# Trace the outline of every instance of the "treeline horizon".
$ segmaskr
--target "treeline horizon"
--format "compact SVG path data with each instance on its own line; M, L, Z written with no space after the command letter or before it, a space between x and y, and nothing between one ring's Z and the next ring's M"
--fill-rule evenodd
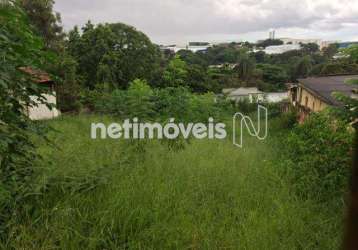
M287 82L295 82L301 77L340 74L358 74L358 62L356 57L345 56L339 59L332 59L338 51L338 46L334 43L321 51L316 43L302 44L302 48L275 55L269 55L261 51L253 52L252 48L256 46L264 48L271 45L281 45L282 41L275 39L266 39L257 44L247 42L222 44L211 47L206 51L193 52L186 50L182 50L175 54L160 50L159 46L153 43L148 36L133 26L122 23L101 23L94 25L89 21L80 27L75 25L69 32L64 32L62 25L60 13L54 12L53 8L55 1L40 1L20 0L16 2L24 12L32 30L44 41L44 49L52 55L51 60L42 65L42 69L52 74L57 84L57 93L60 110L67 111L76 110L81 104L83 97L88 91L111 92L117 89L127 89L130 82L138 79L146 81L152 88L175 87L186 87L194 93L221 93L223 88L250 87L256 87L262 91L268 92L285 91ZM224 67L209 67L220 64Z

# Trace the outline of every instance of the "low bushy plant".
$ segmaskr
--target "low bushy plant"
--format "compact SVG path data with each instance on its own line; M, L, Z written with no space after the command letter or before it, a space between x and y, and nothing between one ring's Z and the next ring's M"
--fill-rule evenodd
M234 105L238 108L237 109L246 114L254 112L257 110L257 104L255 103L249 103L251 102L247 99L243 99L239 101Z
M138 117L141 120L153 120L165 122L170 118L175 118L177 122L207 122L208 118L212 117L218 120L222 118L227 113L233 111L231 103L225 100L216 97L214 93L198 94L193 94L187 87L170 87L158 89L152 89L145 80L135 80L130 85L129 90L116 90L109 94L105 93L99 94L101 92L95 91L89 91L83 99L90 105L90 109L94 109L98 113L112 114L123 119Z
M296 189L301 195L306 196L324 201L327 201L334 197L340 196L346 190L346 186L350 170L352 155L352 135L346 122L334 118L327 112L313 114L306 120L304 124L296 126L288 137L286 147L289 160L289 169L293 176L294 185Z
M127 118L136 117L142 119L149 119L153 117L154 113L154 104L152 100L153 95L153 91L146 81L141 80L137 79L130 83L130 87L127 91L126 101L126 105L127 109L126 116L131 116Z
M221 111L216 104L215 99L215 95L211 93L206 93L208 94L196 95L192 95L192 97L190 103L190 120L193 122L207 122L208 118L210 117L218 119L220 118L220 113Z
M155 90L155 94L154 98L156 114L165 119L170 118L168 117L173 117L177 119L177 121L186 121L190 118L188 116L189 110L189 105L192 94L190 92L187 88L181 87L174 88L169 86L168 88L164 88Z
M280 128L283 129L292 129L297 123L297 113L294 111L291 111L283 113L279 116L280 125Z

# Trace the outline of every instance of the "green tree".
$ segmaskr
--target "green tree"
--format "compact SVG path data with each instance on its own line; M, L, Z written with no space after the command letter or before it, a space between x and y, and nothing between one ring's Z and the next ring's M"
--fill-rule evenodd
M66 54L63 54L61 59L57 66L56 71L59 77L57 83L56 91L58 103L58 108L62 111L66 112L67 111L79 111L81 106L79 100L81 89L81 80L79 75L78 77L77 71L78 63L70 56Z
M334 55L338 53L338 44L330 44L330 45L322 49L323 53L323 54L326 58L331 59Z
M288 80L289 79L288 75L286 71L283 67L277 65L265 64L259 64L258 63L257 68L262 71L262 79L265 83L269 83L269 87L268 91L276 91L281 90L285 88L285 84Z
M163 74L163 78L164 86L167 87L174 87L185 86L187 85L188 75L188 67L186 63L177 55L170 61L166 69Z
M190 113L189 106L190 100L192 95L189 89L185 87L168 87L166 88L159 88L155 90L155 111L162 119L166 120L171 117L175 118L177 122L190 121L189 114Z
M262 47L265 48L269 46L280 45L284 44L283 43L283 41L278 39L267 39L263 41L262 41L257 44L258 47Z
M187 50L181 50L177 52L177 55L179 55L181 59L187 63L189 65L195 65L208 66L208 63L201 54L192 52L193 51Z
M152 100L154 92L149 85L145 80L137 79L131 82L127 92L127 97L126 101L127 107L127 116L135 117L141 120L149 119L153 118L154 106Z
M66 50L70 55L77 55L78 51L82 50L81 49L81 36L77 25L68 33L68 39L66 43L65 42Z
M219 68L209 68L207 69L207 73L208 77L212 80L214 85L212 91L214 92L221 91L221 88L226 88L239 87L241 86L239 81L238 80L239 77L237 72L231 68L225 65L223 67Z
M298 78L304 78L308 76L311 70L313 65L312 64L312 60L310 56L305 56L299 60L295 67L295 77Z
M341 61L342 60L339 60L326 63L325 63L314 66L311 72L312 75L327 75L346 74L358 74L358 64L350 63L345 60Z
M63 50L63 39L65 35L61 23L61 17L59 13L54 13L53 8L54 0L20 0L21 5L27 14L31 23L35 27L37 32L44 40L46 48L57 52Z
M320 49L318 44L314 43L309 43L307 44L301 44L302 50L305 52L303 53L309 54L313 54L319 52Z
M242 51L234 46L221 45L217 45L209 49L201 56L204 57L207 62L207 65L213 65L229 63L236 63Z
M107 84L116 88L126 88L130 82L138 78L145 79L151 81L154 77L160 62L160 52L158 47L152 43L146 35L132 27L121 23L99 25L93 26L89 21L82 29L82 35L80 35L76 27L70 32L69 39L67 46L71 55L75 58L78 63L78 73L84 77L84 83L87 88L94 89L97 84Z
M265 63L266 55L267 54L263 51L260 51L252 53L257 63Z
M188 85L193 92L200 93L205 93L209 91L214 92L219 92L220 90L218 84L219 83L215 80L210 78L210 76L207 71L206 68L199 65L190 65L188 68L188 77L187 81Z
M358 45L353 45L343 50L343 53L348 56L349 56L350 60L354 63L358 63Z
M253 74L253 73L255 69L255 61L251 58L245 54L241 56L235 69L239 75L239 78L244 81L248 81Z

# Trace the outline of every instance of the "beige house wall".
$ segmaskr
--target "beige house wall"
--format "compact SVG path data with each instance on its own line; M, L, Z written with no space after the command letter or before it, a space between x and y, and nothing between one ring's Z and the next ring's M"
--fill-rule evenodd
M314 112L318 112L323 110L330 105L323 101L321 99L314 95L310 92L300 86L298 89L297 103L301 106L305 107Z

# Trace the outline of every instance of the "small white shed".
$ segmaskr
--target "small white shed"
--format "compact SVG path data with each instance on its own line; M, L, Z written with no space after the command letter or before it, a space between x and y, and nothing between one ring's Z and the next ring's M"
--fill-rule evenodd
M227 98L236 102L240 102L241 101L246 100L251 103L263 102L272 103L278 103L284 101L289 98L289 93L287 92L263 92L259 90L255 87L240 87L242 88L233 89L235 88L227 89L223 89L223 94L227 96Z
M241 88L233 89L223 89L223 94L226 95L227 95L228 99L232 100L233 101L238 102L246 100L252 103L265 100L264 99L264 92L259 91L258 88L254 87L239 87Z
M19 69L30 75L37 84L41 84L47 91L43 95L45 102L54 107L50 108L45 104L41 103L36 96L30 96L31 100L35 102L37 105L26 107L25 111L28 116L31 120L43 120L56 118L60 115L60 111L56 108L57 106L56 96L55 85L54 81L50 78L48 74L44 72L39 70L35 70L29 67L23 67Z
M273 92L265 93L265 101L269 103L277 103L282 102L286 100L289 100L289 92L285 91L287 92Z

